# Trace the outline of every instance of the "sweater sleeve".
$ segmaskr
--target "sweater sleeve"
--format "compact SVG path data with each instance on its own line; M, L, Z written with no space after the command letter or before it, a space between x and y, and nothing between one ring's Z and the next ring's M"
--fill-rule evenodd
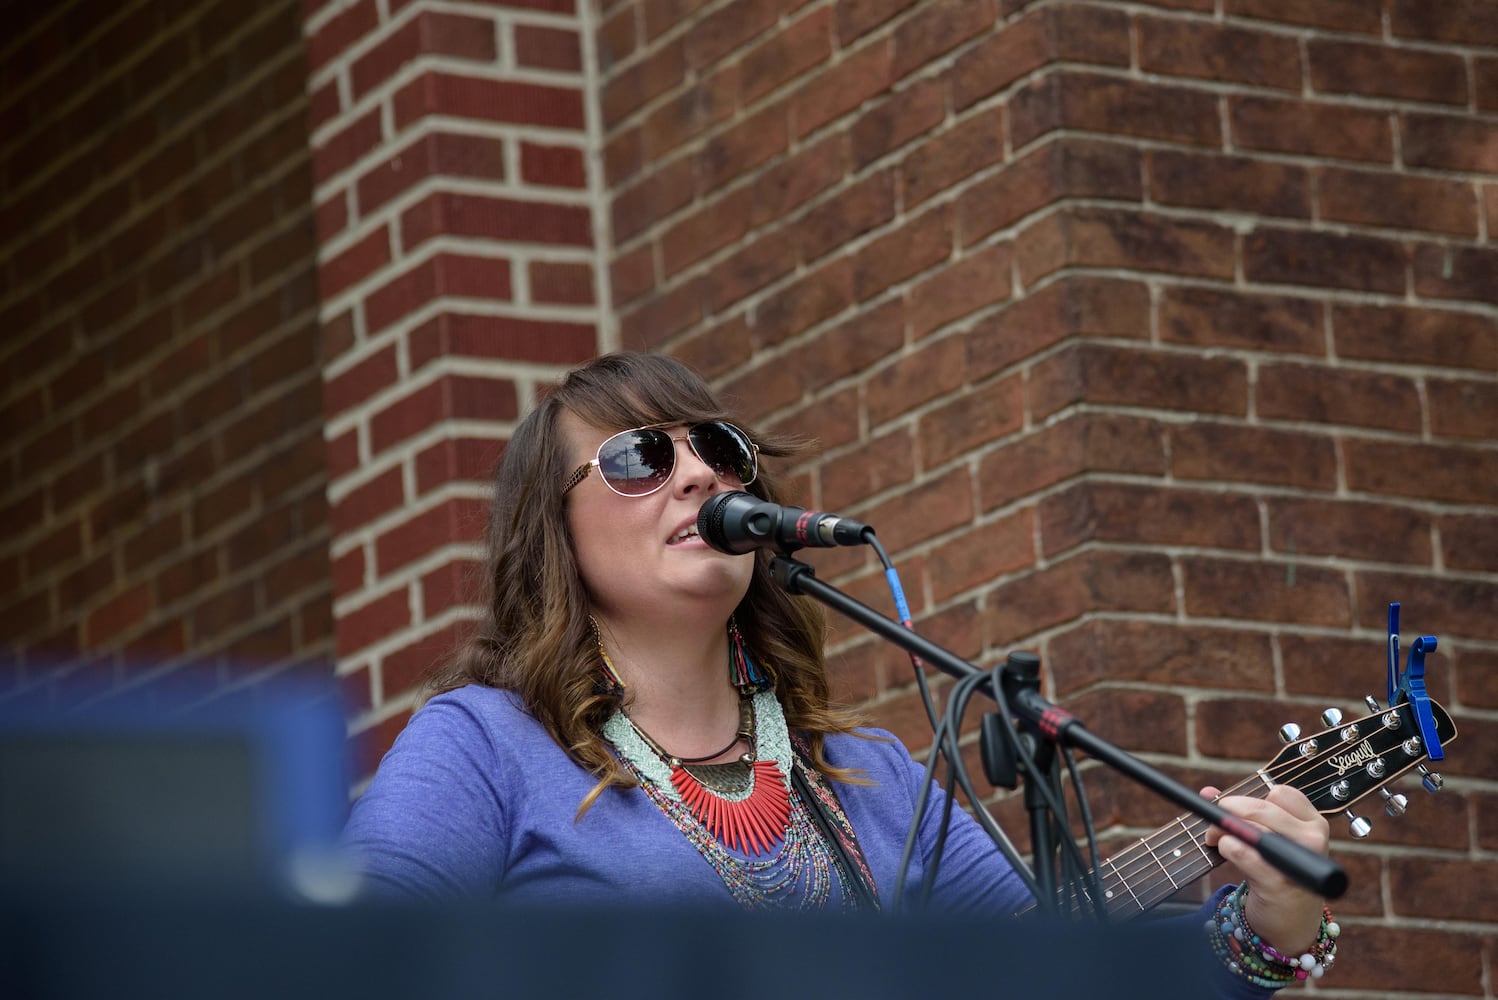
M503 877L507 823L500 765L487 729L468 702L439 695L415 714L380 764L370 785L354 806L342 837L374 894L435 898L492 893Z

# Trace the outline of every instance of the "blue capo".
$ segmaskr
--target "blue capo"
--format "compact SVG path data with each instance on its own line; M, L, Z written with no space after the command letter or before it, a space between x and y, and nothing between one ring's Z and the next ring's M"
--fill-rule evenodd
M1388 703L1391 707L1401 701L1410 703L1428 757L1433 761L1444 759L1444 751L1439 738L1424 680L1424 655L1437 649L1437 636L1421 636L1412 643L1405 671L1400 672L1399 602L1393 602L1388 605L1388 637L1387 662Z

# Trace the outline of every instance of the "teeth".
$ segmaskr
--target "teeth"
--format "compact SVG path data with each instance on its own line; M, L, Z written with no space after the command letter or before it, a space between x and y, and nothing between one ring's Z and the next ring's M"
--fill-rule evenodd
M681 530L674 536L675 540L679 541L689 537L694 537L699 535L695 524L691 524Z

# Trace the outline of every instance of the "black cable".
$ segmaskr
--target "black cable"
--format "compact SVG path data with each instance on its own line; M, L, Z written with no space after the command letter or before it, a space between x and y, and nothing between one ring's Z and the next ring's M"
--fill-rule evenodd
M1097 838L1093 817L1074 756L1069 747L1061 747L1061 753L1071 778L1074 796L1077 800L1087 842L1091 865L1088 873L1088 882L1092 889L1094 911L1100 921L1106 923L1109 919L1102 887Z

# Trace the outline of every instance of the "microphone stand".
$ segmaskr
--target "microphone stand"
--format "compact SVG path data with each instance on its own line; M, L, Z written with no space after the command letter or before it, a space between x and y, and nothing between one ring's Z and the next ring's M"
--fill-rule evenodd
M1340 864L1274 832L1265 831L1233 815L1154 768L1088 731L1078 718L1045 700L1036 689L1013 675L1015 657L1004 667L1008 706L1030 730L1059 745L1075 746L1168 800L1254 847L1267 862L1300 886L1325 898L1338 898L1347 890L1348 878ZM769 570L773 579L789 594L808 596L839 612L959 680L984 671L816 577L812 567L791 557L787 549L770 561ZM1036 878L1041 878L1041 868L1050 868L1050 859L1041 854L1042 844L1050 846L1049 832L1043 840L1034 841ZM1045 907L1048 900L1036 900Z

